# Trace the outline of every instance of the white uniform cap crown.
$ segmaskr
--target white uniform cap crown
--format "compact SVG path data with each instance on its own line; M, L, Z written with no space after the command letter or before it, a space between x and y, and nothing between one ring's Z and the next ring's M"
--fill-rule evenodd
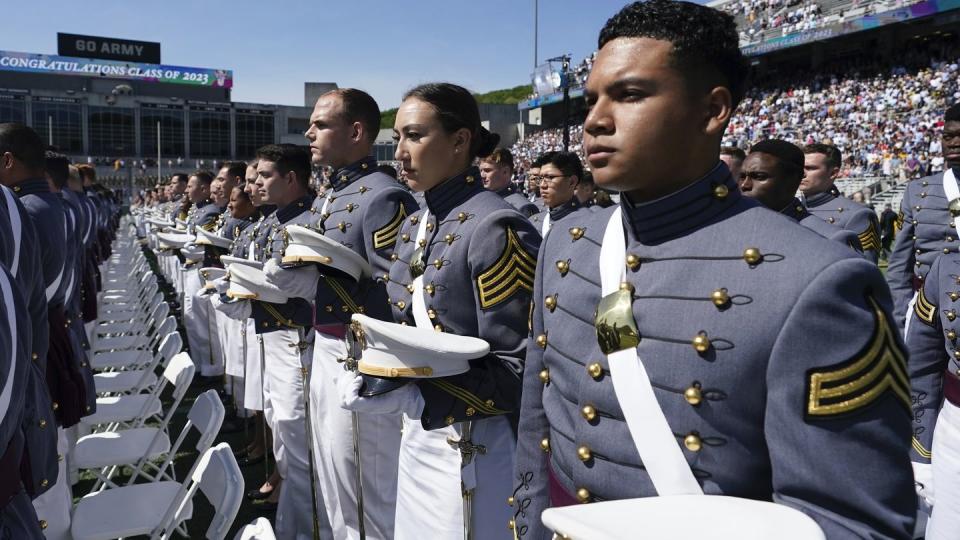
M285 304L289 299L278 287L268 282L265 273L260 269L242 265L232 265L229 269L229 287L226 293L228 297L236 299L246 299L279 304Z
M371 277L372 269L366 260L351 249L334 240L328 238L319 232L302 226L293 225L286 228L288 243L282 260L283 264L314 263L336 269L358 280L362 277Z
M231 240L200 228L197 228L197 237L195 243L199 245L210 245L226 249L230 248L232 244Z
M489 353L489 345L485 340L377 320L361 314L352 314L353 330L362 330L362 350L357 369L362 373L380 377L432 378L450 376L466 372L470 369L469 360L482 357Z

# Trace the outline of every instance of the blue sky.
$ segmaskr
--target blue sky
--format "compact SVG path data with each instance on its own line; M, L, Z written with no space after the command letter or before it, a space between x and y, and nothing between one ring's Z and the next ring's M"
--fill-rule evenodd
M161 42L164 64L233 69L234 75L233 101L302 105L304 81L331 81L368 90L385 110L397 105L404 90L422 82L444 80L461 84L478 93L528 83L533 64L533 0L351 0L275 1L131 0L44 1L42 10L29 0L7 4L4 15L8 23L0 35L0 50L55 54L57 31ZM625 4L625 0L539 0L539 59L570 53L577 62L595 49L597 34L605 21Z

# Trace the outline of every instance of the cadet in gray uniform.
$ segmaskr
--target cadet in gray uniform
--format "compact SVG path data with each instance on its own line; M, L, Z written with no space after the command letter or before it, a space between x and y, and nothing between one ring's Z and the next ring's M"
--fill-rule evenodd
M472 363L469 372L453 376L419 380L416 385L392 379L393 386L403 386L373 397L365 397L386 390L368 381L366 387L341 385L341 396L359 412L390 414L404 413L404 433L400 451L395 530L396 540L420 538L463 538L465 527L477 538L497 538L509 514L502 502L510 492L510 472L515 448L514 423L518 406L526 328L535 258L541 238L526 217L496 194L483 188L478 169L470 165L476 156L489 156L500 137L481 128L476 101L467 89L447 83L420 85L406 94L397 114L394 136L398 143L396 156L412 189L425 193L426 207L403 221L387 288L395 322L483 339L490 344L490 354ZM430 511L424 511L425 501L429 501ZM480 444L486 453L475 453Z
M861 257L742 196L727 169L717 158L722 134L744 91L745 66L732 16L696 3L652 0L630 4L605 24L585 94L590 110L584 124L586 156L599 187L622 192L619 205L578 216L550 234L540 252L525 373L512 506L514 535L527 540L551 538L539 516L548 507L626 498L706 493L777 502L812 516L829 539L912 537L916 499L905 441L909 437L910 403L905 351L890 314L891 301L878 268Z
M359 282L331 273L322 276L316 286L314 326L315 331L314 352L310 383L310 402L315 464L323 498L335 538L359 538L361 529L369 540L394 538L394 513L396 501L397 464L402 423L400 415L357 414L360 466L355 461L353 414L340 407L337 386L339 379L350 375L339 360L348 356L343 339L352 314L357 311L382 320L392 320L384 282L389 271L402 224L418 207L409 191L394 178L378 170L376 160L370 157L380 122L380 108L371 96L358 89L337 89L319 97L311 117L311 126L304 135L310 143L313 167L333 167L329 185L316 210L317 228L326 236L353 250L370 264L374 276ZM358 469L362 475L364 524L361 528L357 482Z
M755 144L740 165L739 188L744 195L755 199L768 208L787 216L824 237L849 246L859 253L862 252L857 235L847 230L832 225L810 214L795 195L803 175L804 156L802 150L791 143L775 139L768 139Z
M584 173L580 158L573 152L550 152L544 156L539 171L539 189L546 209L531 217L532 222L544 238L554 225L574 214L587 208L576 194Z
M942 138L942 146L947 170L943 172L909 182L901 202L897 223L899 228L892 253L889 258L886 278L894 299L896 321L903 326L912 301L930 267L937 256L947 253L956 253L960 244L956 218L960 213L959 203L952 214L949 209L950 202L960 195L948 196L945 189L956 192L956 180L960 175L960 104L955 104L945 111ZM947 177L946 172L952 170L952 175Z
M539 212L539 208L525 197L522 193L517 192L512 180L514 169L514 161L511 153L506 148L497 148L489 155L479 160L479 170L485 188L496 193L522 213L529 217Z
M19 540L39 540L44 538L41 525L23 485L20 464L25 450L22 423L24 412L24 403L29 397L28 391L32 368L30 318L14 279L5 266L0 266L0 350L5 351L0 357L0 537ZM8 244L10 231L6 229L0 236L4 236L2 250L7 253L12 246ZM7 209L5 205L0 205L0 214L7 215Z
M804 197L804 203L810 213L832 225L849 230L858 235L864 256L875 264L879 261L880 243L880 233L878 217L874 211L839 194L834 185L842 163L841 153L835 146L826 144L814 144L804 147L805 161L805 175L800 185L800 189Z
M312 333L313 309L309 301L302 298L291 298L284 305L256 301L252 302L252 317L266 353L264 382L265 393L272 407L274 443L278 471L283 479L283 486L278 502L276 528L278 538L299 538L310 535L314 527L312 518L317 510L312 505L309 442L306 437L304 379L312 360ZM267 242L259 260L265 264L272 261L279 266L286 243L285 227L292 225L314 226L316 215L308 211L315 196L309 188L311 166L309 152L305 146L282 144L263 146L257 153L258 188L263 202L276 205L277 209L270 224ZM327 519L318 519L321 537L332 536Z
M951 253L938 256L928 272L909 316L905 339L909 352L909 370L912 386L913 408L913 431L911 458L920 495L927 504L934 507L926 529L926 539L933 540L954 538L960 527L960 405L960 351L958 311L955 303L960 297L960 254Z
M18 124L0 124L0 183L12 189L3 191L11 227L6 264L28 298L33 339L32 357L36 369L28 383L28 393L23 421L26 448L21 465L21 480L40 514L41 529L53 524L52 531L58 538L69 525L69 497L62 484L53 490L58 478L58 442L63 453L63 440L58 440L58 425L73 425L80 419L85 401L81 393L83 382L74 364L63 320L64 291L60 284L64 267L65 219L62 207L50 190L45 177L44 142L31 128Z

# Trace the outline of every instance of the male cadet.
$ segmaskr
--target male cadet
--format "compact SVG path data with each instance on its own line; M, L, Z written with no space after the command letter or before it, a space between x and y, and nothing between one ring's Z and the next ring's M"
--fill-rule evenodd
M743 149L737 147L725 146L721 147L719 159L727 165L732 177L737 181L740 177L741 168L746 157L746 154Z
M175 173L171 178L168 187L169 191L168 202L171 208L170 213L170 220L180 219L186 221L192 203L186 195L189 177L186 173Z
M908 455L910 397L902 342L890 316L891 301L878 268L849 249L796 225L743 196L718 157L721 135L744 91L745 66L732 16L688 1L651 0L630 4L605 24L585 94L590 109L584 124L586 155L599 187L622 192L619 205L579 215L545 238L537 267L531 337L526 362L515 474L513 533L520 539L551 537L539 518L544 508L604 500L703 493L778 502L813 517L828 538L909 538L913 530L916 499ZM642 538L644 523L637 522L637 536Z
M595 203L596 187L591 173L585 170L581 179L580 177L575 189L575 196L584 207L592 207Z
M252 316L266 355L264 378L265 398L272 408L274 443L278 471L283 479L283 487L278 500L276 528L278 538L309 538L313 532L317 509L313 507L309 442L306 437L304 379L312 360L312 307L306 299L291 297L285 304L252 302ZM286 144L271 144L260 148L257 153L257 177L256 185L263 202L278 207L269 226L268 239L258 259L273 266L280 264L286 241L285 227L292 225L310 225L317 218L308 210L315 196L309 187L311 168L309 152L305 146Z
M73 349L70 342L64 312L66 281L62 278L72 261L66 260L64 251L66 227L64 209L59 199L51 191L45 176L44 142L33 130L20 124L0 124L0 183L11 188L26 210L28 223L34 231L33 242L19 244L19 250L15 249L11 269L16 268L27 250L39 252L40 266L31 269L42 277L47 316L45 321L34 321L33 332L40 332L47 341L43 344L42 354L35 352L37 361L45 367L44 373L50 402L43 402L44 396L37 397L36 407L52 407L57 426L47 424L45 419L39 420L41 431L48 430L57 438L54 448L45 448L49 442L45 433L32 436L33 426L24 426L28 431L28 446L31 437L43 437L44 452L66 453L66 439L63 429L75 425L84 413L86 405L84 382L77 368ZM62 460L53 475L44 474L39 481L39 489L44 492L34 500L34 505L50 539L69 536L71 498L65 478L65 467ZM28 447L27 458L32 466L35 457L43 460L44 453L36 454ZM12 217L14 208L7 199L7 206ZM18 267L17 276L24 270Z
M530 218L543 237L560 221L574 214L581 209L586 208L575 193L584 175L582 164L579 157L573 152L551 152L549 158L541 165L539 176L540 180L539 187L546 209Z
M763 205L792 219L807 228L826 238L840 242L860 252L859 239L855 233L832 225L810 214L795 195L804 173L804 155L801 149L789 142L775 139L768 139L755 144L742 162L739 183L740 190L745 196L755 199Z
M208 301L199 301L196 295L202 288L202 279L198 272L203 250L194 248L185 248L196 253L186 260L182 266L183 280L183 316L191 357L201 369L198 381L201 385L210 385L217 384L223 371L220 347L216 335L216 330ZM196 234L197 227L212 232L217 226L222 210L210 200L210 187L214 177L208 171L197 171L189 177L186 194L192 205L187 222L187 233Z
M97 317L96 274L97 276L96 259L93 252L96 242L95 219L95 209L92 203L84 191L81 169L77 166L71 166L68 181L69 193L77 203L82 215L82 245L80 259L81 272L78 286L79 290L81 320L86 330L88 325L91 331ZM95 410L95 396L93 396L94 402L93 407Z
M912 386L913 406L913 435L910 453L919 495L922 499L921 511L927 515L932 510L924 536L929 540L953 539L960 528L960 405L960 349L958 312L955 302L960 296L957 276L960 271L960 254L948 253L936 257L927 273L911 310L907 315L905 341L910 354L908 363Z
M539 210L543 210L544 206L539 189L539 174L540 166L539 159L544 156L539 156L541 157L531 163L526 173L526 185L529 201L537 206Z
M351 377L338 360L348 356L343 339L352 314L357 311L382 320L392 320L383 279L389 272L394 249L403 220L418 209L412 195L392 177L379 171L371 154L380 122L380 108L371 96L358 89L336 89L319 98L312 113L310 126L305 135L310 143L313 165L334 168L319 214L319 230L325 236L351 249L370 264L374 277L355 281L332 273L322 276L316 287L316 303L314 354L310 388L314 458L328 516L336 538L360 538L362 530L368 539L393 539L398 457L402 422L401 415L357 414L358 433L354 432L353 414L340 407L336 383L343 377ZM362 474L363 516L359 514L357 474ZM361 463L356 462L355 451L359 451Z
M943 172L909 182L901 202L898 221L901 228L895 240L893 251L889 257L886 278L894 299L894 313L898 323L902 327L925 277L935 258L941 254L956 253L960 235L956 230L957 218L960 214L960 189L956 180L960 173L960 104L955 104L945 111L942 138L943 157L947 166Z
M526 216L530 217L540 211L537 206L529 201L523 194L516 191L512 183L514 164L512 154L506 148L497 148L489 155L479 160L480 174L485 188L496 193Z
M30 316L13 276L3 264L0 268L0 350L5 351L0 357L0 528L5 538L24 540L40 540L44 538L41 525L21 479L20 463L26 449L22 424L25 413L25 402L29 400L30 379L32 375ZM5 263L11 254L11 230L7 228L0 234ZM6 216L8 212L6 205L1 205L0 214Z
M800 189L803 194L805 206L814 215L832 225L849 230L858 235L864 256L875 264L878 262L880 249L880 235L878 218L874 211L845 197L838 196L834 183L839 174L842 161L841 153L835 146L827 144L811 144L803 148L805 156L805 175L800 185Z

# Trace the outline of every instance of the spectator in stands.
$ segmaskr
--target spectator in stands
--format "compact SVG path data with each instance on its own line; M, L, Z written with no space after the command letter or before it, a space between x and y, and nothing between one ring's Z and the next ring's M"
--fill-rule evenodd
M719 159L725 163L730 171L731 175L735 180L740 178L741 167L746 156L745 152L741 148L729 146L721 147Z
M890 252L892 243L896 233L896 228L897 214L892 209L891 204L887 203L879 218L881 230L881 243L882 249L881 254L881 258L885 260L888 256Z

